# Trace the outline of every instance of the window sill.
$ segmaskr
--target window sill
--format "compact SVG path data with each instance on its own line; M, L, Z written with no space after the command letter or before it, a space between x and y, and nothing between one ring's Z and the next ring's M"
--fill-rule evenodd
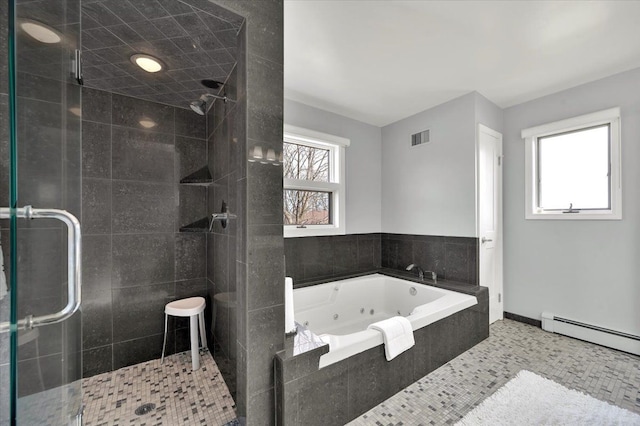
M295 227L291 226L284 226L284 238L302 237L319 236L344 235L346 234L344 228L338 227L332 227L328 226L300 228Z
M545 212L531 212L526 215L525 219L530 220L621 220L622 218L621 212L611 211L602 211L596 212L592 211L590 212L567 213Z

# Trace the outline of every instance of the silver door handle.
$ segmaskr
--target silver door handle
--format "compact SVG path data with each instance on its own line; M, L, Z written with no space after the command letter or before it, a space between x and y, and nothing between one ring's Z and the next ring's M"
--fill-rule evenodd
M79 221L75 216L65 210L51 209L35 209L30 206L26 206L22 208L15 208L13 214L10 208L0 208L0 219L7 219L14 215L19 218L32 219L56 219L62 221L67 227L67 266L68 296L66 306L58 312L35 317L29 316L18 321L16 325L17 329L26 329L60 322L72 316L80 308L81 298L81 230ZM10 328L9 322L1 322L0 327L0 332L7 332Z
M483 244L487 242L491 242L493 241L492 239L488 239L484 237L482 237L481 242Z

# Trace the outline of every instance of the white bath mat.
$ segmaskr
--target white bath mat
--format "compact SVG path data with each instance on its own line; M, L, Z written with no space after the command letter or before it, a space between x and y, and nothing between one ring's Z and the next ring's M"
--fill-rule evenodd
M495 393L466 415L457 425L464 426L489 425L493 426L502 425L640 425L640 415L596 399L575 390L570 390L559 384L522 369L518 375L507 383Z

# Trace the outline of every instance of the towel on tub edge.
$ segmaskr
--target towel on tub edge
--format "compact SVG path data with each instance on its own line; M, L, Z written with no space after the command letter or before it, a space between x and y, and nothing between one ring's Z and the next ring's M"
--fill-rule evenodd
M386 320L380 321L369 325L368 329L378 330L382 333L385 346L385 353L387 361L391 360L408 349L414 346L415 342L411 324L407 318L399 316L395 316Z

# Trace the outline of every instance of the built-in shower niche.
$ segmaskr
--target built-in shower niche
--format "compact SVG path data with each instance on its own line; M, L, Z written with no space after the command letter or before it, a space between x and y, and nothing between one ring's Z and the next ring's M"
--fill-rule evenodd
M210 219L205 217L205 218L199 220L188 225L180 227L180 232L207 232L209 228L210 224Z
M219 223L223 229L227 227L229 221L237 218L237 215L231 212L227 203L223 198L221 208L210 213L205 217L195 221L187 225L181 226L179 232L212 232L216 223ZM186 177L180 180L180 185L189 186L194 186L207 187L216 185L207 165Z
M208 186L213 184L213 178L208 166L205 166L193 173L185 177L180 180L180 184L185 185Z
M201 202L206 202L206 189L201 190L193 189L188 189L191 187L203 187L205 188L214 185L213 178L208 166L206 164L205 166L190 174L180 180L181 192L193 191L201 193L202 197ZM210 216L207 216L194 221L180 227L179 232L207 232L210 227Z

